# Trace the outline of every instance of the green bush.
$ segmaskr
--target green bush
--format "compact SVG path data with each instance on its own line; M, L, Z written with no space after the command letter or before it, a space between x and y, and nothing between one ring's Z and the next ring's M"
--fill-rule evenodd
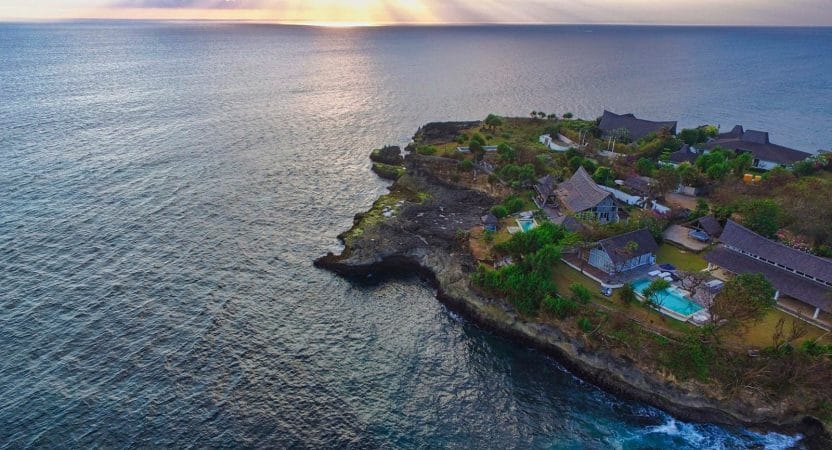
M681 343L673 346L664 354L664 364L675 376L681 380L693 378L705 381L708 379L711 365L715 357L715 352L713 347L703 341L699 336L693 335L689 335L683 339Z
M459 161L457 165L458 170L467 172L472 170L474 166L474 162L469 159L464 159L466 160Z
M630 304L636 301L637 299L636 293L634 288L631 283L626 283L618 290L618 296L621 301L626 304Z
M437 153L437 149L435 146L431 145L426 145L428 146L421 146L417 149L417 153L418 153L422 155L433 155Z
M521 211L524 207L524 202L519 198L514 196L510 196L504 200L503 204L506 208L509 214L513 214Z
M583 285L579 283L572 283L569 288L572 295L572 299L577 302L584 304L588 304L591 298L591 294L590 290Z
M496 205L491 209L491 213L498 218L502 219L503 218L509 215L509 213L506 207L502 205Z
M547 295L544 299L542 303L545 310L550 313L561 319L563 319L573 315L577 312L579 308L577 304L571 300L556 296Z
M577 320L577 324L580 329L585 333L590 333L593 329L594 328L592 323L588 318L584 317L579 317Z

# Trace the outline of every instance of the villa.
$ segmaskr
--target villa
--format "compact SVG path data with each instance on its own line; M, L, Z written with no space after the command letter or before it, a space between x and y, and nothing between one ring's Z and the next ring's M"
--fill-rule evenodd
M617 205L612 194L598 186L583 167L579 167L570 179L560 184L554 192L557 199L567 212L579 217L596 220L601 223L617 222L619 218Z
M489 214L484 215L481 219L483 223L483 227L485 231L496 232L498 229L500 222L498 218L492 213L487 213Z
M739 153L751 153L753 157L752 167L767 171L779 166L787 166L813 156L809 153L770 143L768 132L749 130L744 130L742 126L737 125L729 132L720 134L714 139L700 146L705 153L719 147Z
M656 260L655 254L659 246L646 228L616 236L599 241L596 246L589 251L587 262L592 266L612 276L640 268L646 268L655 264Z
M534 187L537 194L535 201L538 207L543 208L548 204L556 204L557 198L555 195L556 181L552 175L546 175L538 180Z
M670 154L667 161L662 161L662 164L671 165L669 166L677 167L683 163L688 162L686 163L694 164L696 160L701 154L697 149L685 143L680 149Z
M632 113L621 115L605 110L600 120L599 127L605 137L610 137L614 135L616 130L624 129L628 131L630 141L634 142L652 133L657 133L663 130L667 130L671 134L676 134L677 121L665 121L659 122L646 120L636 118Z
M735 274L752 273L759 273L765 276L777 291L775 295L779 307L787 312L798 313L802 316L811 315L812 319L819 319L829 324L832 312L832 260L806 253L766 238L730 220L726 224L720 238L721 244L704 256L711 269L722 268Z

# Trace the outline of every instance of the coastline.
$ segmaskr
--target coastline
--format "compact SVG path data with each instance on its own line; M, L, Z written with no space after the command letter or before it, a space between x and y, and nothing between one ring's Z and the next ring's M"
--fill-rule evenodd
M594 349L580 336L550 324L531 321L521 315L507 302L481 294L470 284L470 276L476 268L476 261L456 235L459 229L469 229L479 222L481 215L495 200L484 193L442 180L433 173L441 158L410 153L402 162L405 170L389 189L391 193L379 199L370 211L356 215L353 227L339 236L345 247L340 256L330 253L316 260L315 266L349 278L379 278L416 274L437 290L437 299L482 328L537 349L553 357L578 376L612 393L660 408L683 420L731 425L805 436L799 444L812 448L829 448L829 435L822 422L812 417L746 399L724 399L699 382L674 382L654 371L646 370L633 361L602 349ZM366 218L383 204L386 212L395 210L395 214L386 214L368 226ZM402 192L425 192L426 201L422 200Z

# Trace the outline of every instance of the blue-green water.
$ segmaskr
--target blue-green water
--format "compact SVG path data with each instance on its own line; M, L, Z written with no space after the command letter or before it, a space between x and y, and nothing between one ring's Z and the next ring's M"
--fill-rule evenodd
M659 295L658 302L661 307L668 309L684 316L689 316L703 309L701 306L695 303L683 295L676 289L664 289ZM650 279L641 279L633 282L633 287L640 295L648 288L651 283Z
M680 422L653 408L614 397L571 376L549 358L478 330L446 309L416 280L395 281L376 287L356 286L311 266L313 258L340 247L335 237L386 188L369 170L368 150L384 143L404 143L419 125L430 120L481 118L490 112L525 115L532 109L594 117L605 107L657 119L679 119L684 127L711 121L772 131L774 141L810 150L830 145L832 35L829 30L559 27L489 27L332 30L253 25L92 23L0 25L0 394L0 448L185 447L743 448L756 443L782 449L793 438Z

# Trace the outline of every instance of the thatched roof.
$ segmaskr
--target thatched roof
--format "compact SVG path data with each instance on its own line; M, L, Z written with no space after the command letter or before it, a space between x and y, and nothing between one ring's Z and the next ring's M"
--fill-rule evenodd
M616 264L621 264L635 257L650 253L655 253L658 249L658 245L653 237L647 229L642 229L612 237L599 241L599 245L603 251L607 253L612 261ZM634 251L628 252L627 247L630 242L636 243Z
M622 128L628 130L631 140L636 141L651 133L666 129L672 134L676 134L677 121L667 121L659 122L640 119L636 118L632 113L621 115L605 110L598 127L606 134L608 134L615 130Z
M491 213L487 213L489 214L483 215L481 219L484 225L489 225L498 226L500 222L498 218L493 214Z
M591 209L612 195L610 193L600 188L592 179L583 167L579 167L570 179L560 184L556 191L559 199L568 209L575 213Z

